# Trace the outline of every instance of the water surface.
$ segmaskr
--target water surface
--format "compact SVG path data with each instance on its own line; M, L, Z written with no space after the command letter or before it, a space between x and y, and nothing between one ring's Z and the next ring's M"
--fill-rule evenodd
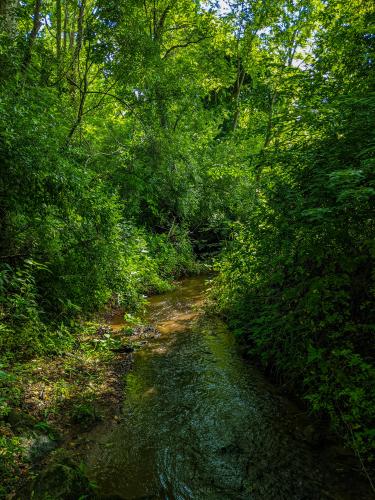
M233 337L220 320L200 313L205 285L203 278L190 278L183 281L174 292L150 298L148 318L161 331L161 336L134 354L134 369L126 376L126 396L122 421L98 442L90 460L91 473L95 478L102 496L130 499L265 499L334 499L367 498L358 491L354 497L343 483L336 464L328 464L320 453L300 437L297 409L273 390L256 369L248 366L237 352Z

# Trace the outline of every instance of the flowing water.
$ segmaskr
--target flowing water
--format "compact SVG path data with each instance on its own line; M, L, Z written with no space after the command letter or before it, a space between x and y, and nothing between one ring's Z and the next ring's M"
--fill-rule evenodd
M160 337L151 341L142 349L134 354L134 368L126 377L126 397L121 422L103 434L92 451L89 465L91 473L98 485L101 498L143 499L280 499L293 500L334 498L338 499L367 498L358 491L354 497L342 483L342 474L305 440L299 429L298 410L275 391L254 368L245 363L237 351L233 338L220 320L199 313L205 287L204 278L190 278L183 281L174 292L150 298L148 321L157 326L161 333Z

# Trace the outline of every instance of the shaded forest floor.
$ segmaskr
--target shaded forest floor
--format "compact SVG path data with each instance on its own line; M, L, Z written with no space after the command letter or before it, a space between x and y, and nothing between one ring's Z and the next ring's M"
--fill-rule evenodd
M81 457L90 440L90 432L103 422L107 427L119 421L124 393L124 377L132 365L132 351L141 348L146 341L141 327L123 332L112 332L110 326L102 326L98 323L88 323L83 325L82 332L77 338L75 351L52 357L41 357L15 366L10 370L7 391L11 394L12 405L8 413L0 419L0 432L3 437L0 446L2 485L0 492L0 498L29 498L31 484L41 470L47 471L33 484L38 491L41 482L48 482L49 468L54 469L58 463L62 464L71 476L64 479L66 491L59 494L69 494L69 490L79 488L85 493L94 486L87 483Z

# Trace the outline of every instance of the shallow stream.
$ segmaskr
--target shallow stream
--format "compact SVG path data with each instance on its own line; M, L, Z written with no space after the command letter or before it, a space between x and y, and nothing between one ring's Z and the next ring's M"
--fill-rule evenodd
M221 321L199 312L206 285L204 278L190 278L182 281L174 292L150 298L148 320L161 331L160 337L150 341L144 348L134 353L134 368L126 377L126 395L123 414L119 424L110 428L96 443L89 461L90 473L97 483L101 497L129 499L262 499L266 500L279 499L294 500L368 498L357 490L355 495L347 488L348 474L304 437L306 423L299 410L276 391L257 370L246 363L238 352L233 338Z

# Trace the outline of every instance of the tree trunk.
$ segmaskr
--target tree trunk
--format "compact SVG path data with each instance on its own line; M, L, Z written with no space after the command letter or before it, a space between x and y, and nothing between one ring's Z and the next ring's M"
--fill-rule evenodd
M79 6L79 11L77 25L77 35L75 51L74 55L75 65L79 65L79 58L83 43L83 33L85 9L86 5L86 0L82 0Z
M61 55L61 51L62 29L62 11L61 0L56 0L56 53L58 65L60 64Z
M67 47L67 43L68 31L67 33L68 27L69 14L68 5L68 0L64 0L64 16L63 35L63 48L64 56L66 53Z
M57 68L56 73L58 84L58 88L61 92L61 83L62 49L62 9L61 0L56 0L56 56Z
M25 73L29 67L32 57L32 50L38 33L41 26L41 12L42 0L35 0L33 18L33 25L32 30L29 36L27 45L22 64L22 72Z

